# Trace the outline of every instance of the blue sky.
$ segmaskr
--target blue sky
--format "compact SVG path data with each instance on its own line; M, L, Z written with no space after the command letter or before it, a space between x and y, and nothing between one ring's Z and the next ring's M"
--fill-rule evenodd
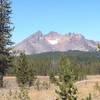
M96 40L100 40L100 0L13 0L12 3L12 11L13 9L12 22L14 23L15 29L13 33L13 42L14 40L17 44L19 42L28 36L29 36L39 30L40 30L46 34L51 31L56 31L63 34L69 32L78 32L83 34L86 38Z

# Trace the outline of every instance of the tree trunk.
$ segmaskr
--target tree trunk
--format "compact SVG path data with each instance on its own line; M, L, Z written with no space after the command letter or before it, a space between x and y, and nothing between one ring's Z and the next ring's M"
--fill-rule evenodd
M0 88L4 87L3 86L3 74L0 74Z

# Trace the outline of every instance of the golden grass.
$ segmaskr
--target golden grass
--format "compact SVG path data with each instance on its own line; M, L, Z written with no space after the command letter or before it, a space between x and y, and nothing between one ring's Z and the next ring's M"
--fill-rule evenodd
M76 85L78 89L78 100L82 100L80 99L87 97L89 93L91 93L93 100L100 100L100 94L95 88L95 84L98 82L100 86L100 76L98 75L99 76L94 75L96 76L87 76L87 80L83 80L83 81L76 82ZM43 89L39 91L32 88L29 90L29 95L31 99L32 100L56 100L57 96L57 94L55 92L55 86L51 84L49 89L48 90L44 89ZM11 86L13 86L14 85L15 87L15 83L14 81L17 79L14 77L6 77L3 79L9 81L13 82ZM48 82L49 81L49 77L47 76L48 77L44 76L38 76L39 80L42 81ZM6 89L5 90L6 92Z

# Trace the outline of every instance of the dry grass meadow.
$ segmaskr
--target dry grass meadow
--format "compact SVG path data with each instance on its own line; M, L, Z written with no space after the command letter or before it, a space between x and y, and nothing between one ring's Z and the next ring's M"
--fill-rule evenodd
M86 97L86 95L87 97L90 92L92 96L92 100L100 100L100 93L99 89L94 88L96 87L96 85L97 83L100 87L100 76L98 75L95 76L87 76L87 80L79 81L75 83L78 89L78 100L82 100L81 99ZM41 83L47 83L46 87L44 89L44 87L40 85L40 89L39 90L35 89L33 88L35 87L32 87L28 90L29 94L28 94L31 99L32 100L56 100L57 96L55 92L55 86L52 84L50 84L49 79L49 77L47 76L39 76L38 79L39 79ZM16 82L16 78L14 77L5 77L4 80L4 88L0 89L0 100L15 100L10 98L12 97L9 97L9 95L14 94L15 96L17 92L15 92L19 90L18 86ZM17 100L19 99L14 99ZM10 94L9 92L10 90Z

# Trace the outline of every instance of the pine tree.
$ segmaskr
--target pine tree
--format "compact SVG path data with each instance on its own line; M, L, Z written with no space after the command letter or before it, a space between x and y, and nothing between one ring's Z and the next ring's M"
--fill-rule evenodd
M15 73L17 80L17 81L20 87L21 86L32 86L34 81L35 81L36 77L35 76L35 72L33 67L30 61L29 60L28 58L27 60L27 56L23 53L21 53L18 58L17 56L15 59L14 66L15 64Z
M74 84L73 84L75 80L75 77L74 72L71 67L71 65L72 65L70 60L68 58L62 57L60 61L60 72L58 76L57 86L60 88L57 90L56 89L56 93L59 95L60 99L61 100L77 100L77 88L75 88Z
M5 73L9 67L11 63L10 64L11 58L10 52L11 48L10 48L12 44L11 39L11 35L12 37L11 32L13 29L12 27L11 29L11 26L12 24L10 20L10 15L12 11L10 6L11 4L12 3L8 0L0 0L0 87L4 86L3 85L3 77Z

